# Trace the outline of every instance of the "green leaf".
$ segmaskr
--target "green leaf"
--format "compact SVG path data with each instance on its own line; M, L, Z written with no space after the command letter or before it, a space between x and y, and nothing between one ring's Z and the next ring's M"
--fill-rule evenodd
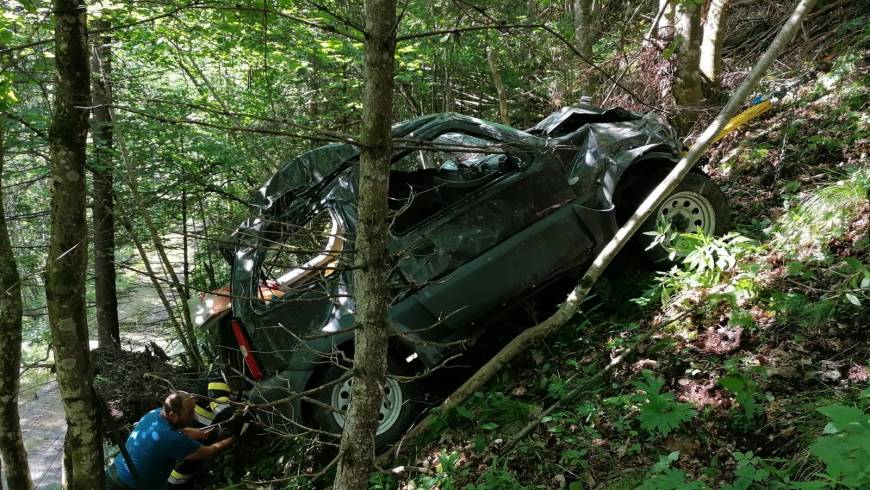
M32 2L32 0L19 0L19 1L24 8L24 9L30 13L36 13L37 10L35 6Z
M472 419L474 417L473 416L472 412L465 407L464 406L460 406L456 408L456 413L460 416L468 419Z
M867 418L863 411L855 407L837 404L818 408L817 411L827 416L830 420L830 425L834 430L834 432L838 432L850 425L858 423Z
M857 306L861 306L861 302L860 301L854 294L850 293L846 293L845 295L848 301L854 305Z
M481 428L485 430L493 430L497 428L498 428L498 424L497 424L493 422L485 422L480 425Z
M665 456L661 456L656 464L655 463L651 469L652 473L661 473L666 469L670 467L671 463L675 462L679 457L680 454L679 451L674 451Z

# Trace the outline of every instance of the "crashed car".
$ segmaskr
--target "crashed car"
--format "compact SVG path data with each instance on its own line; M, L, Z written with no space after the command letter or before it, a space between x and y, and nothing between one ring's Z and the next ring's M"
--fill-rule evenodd
M377 431L378 446L396 440L418 417L423 387L406 376L438 366L459 349L469 350L491 324L496 314L522 302L556 280L579 276L642 200L674 166L684 148L676 133L659 114L581 106L562 108L526 131L455 113L431 115L399 123L393 127L394 147L389 188L391 215L389 243L391 258L389 324L393 332L389 363L390 375L386 382ZM252 387L250 395L272 427L312 427L326 433L340 433L351 393L346 366L352 356L354 319L352 249L357 220L357 146L332 144L302 154L288 162L253 194L250 217L233 234L231 294L212 296L200 304L196 321L216 326L228 365ZM677 231L720 234L729 224L727 201L712 180L696 168L644 226L647 230L664 221ZM643 246L631 249L642 254Z

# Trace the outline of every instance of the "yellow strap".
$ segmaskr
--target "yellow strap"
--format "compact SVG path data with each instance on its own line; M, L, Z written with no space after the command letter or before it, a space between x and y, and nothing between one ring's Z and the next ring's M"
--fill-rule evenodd
M765 100L760 103L752 106L745 110L728 121L721 131L713 139L712 143L719 141L731 132L735 130L769 110L772 106L771 100Z
M198 405L195 405L195 413L204 417L210 420L214 418L214 414L210 411Z
M232 392L232 390L228 384L221 382L210 382L208 385L208 391L224 391L228 393Z
M179 472L175 470L172 470L170 477L179 480L185 480L191 477L191 475L186 475Z

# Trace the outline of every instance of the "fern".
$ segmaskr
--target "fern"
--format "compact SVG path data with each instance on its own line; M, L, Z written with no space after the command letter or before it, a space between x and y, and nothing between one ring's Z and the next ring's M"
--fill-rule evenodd
M634 401L640 405L640 413L637 418L640 423L641 428L651 433L657 433L662 436L666 436L681 424L693 418L697 413L690 404L676 402L672 393L661 393L665 383L663 379L655 376L649 370L643 370L642 375L643 379L634 382L633 386L645 394L635 396Z

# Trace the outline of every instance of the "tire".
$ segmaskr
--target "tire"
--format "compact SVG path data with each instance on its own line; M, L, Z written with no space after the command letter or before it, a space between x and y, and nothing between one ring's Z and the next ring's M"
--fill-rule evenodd
M725 196L712 179L700 171L692 170L677 188L654 212L638 231L629 246L636 253L642 253L649 259L657 262L668 260L668 252L662 245L649 248L655 238L644 233L654 231L659 219L671 222L672 229L684 232L702 231L708 235L721 236L730 229L729 207ZM617 219L620 225L625 223L641 203L664 177L666 173L660 171L653 175L618 190L616 203Z
M381 421L377 431L375 443L377 451L383 450L386 446L399 440L416 420L422 409L423 391L419 381L400 382L389 374L412 375L400 362L391 358L388 365L388 376L384 388L384 399L381 405ZM345 411L349 402L351 384L348 380L341 383L337 383L320 390L313 395L316 400L335 409L331 410L310 403L305 407L306 421L315 428L325 432L340 435L344 427L343 417L335 411ZM316 371L309 385L309 389L327 384L340 378L347 370L343 367L331 364Z

